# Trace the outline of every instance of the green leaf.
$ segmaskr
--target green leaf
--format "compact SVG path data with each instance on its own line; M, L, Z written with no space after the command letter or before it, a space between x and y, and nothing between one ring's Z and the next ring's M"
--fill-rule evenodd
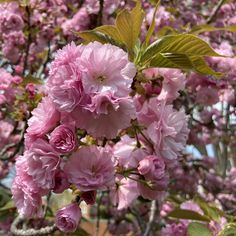
M127 48L131 58L133 58L133 51L140 33L141 26L144 16L144 11L142 10L140 1L138 0L134 9L130 12L126 9L120 12L117 16L115 25L118 31L122 41L126 46Z
M13 200L11 200L7 202L4 206L0 208L0 212L7 211L9 211L11 209L15 209L15 205Z
M220 217L224 215L224 213L220 210L217 208L213 206L210 206L209 203L206 202L202 199L198 197L199 198L195 198L194 200L200 207L203 211L206 216L215 221L217 221L221 218Z
M111 41L108 36L100 32L96 32L95 30L91 30L89 31L75 32L75 34L79 36L81 38L87 43L95 41L97 41L103 44L106 43L110 43Z
M161 53L152 59L149 65L150 67L171 68L177 68L187 70L193 70L199 73L206 75L212 75L218 77L219 77L223 74L216 72L209 67L202 57L192 56L188 56L184 54Z
M96 30L97 31L110 36L113 39L118 42L122 42L122 39L119 33L119 32L115 26L111 25L102 25L104 26L97 27Z
M11 199L8 193L2 188L0 188L0 207L6 206L4 205L7 204L10 200Z
M141 58L141 62L147 62L159 53L166 53L181 54L185 54L191 56L223 56L214 51L205 41L201 39L194 35L188 34L182 34L180 35L171 35L165 36L151 44L145 51Z
M236 224L234 223L229 223L228 225L227 223L219 233L218 236L235 236L236 234Z
M16 2L18 0L0 0L0 3L5 3Z
M236 25L232 25L224 27L215 27L211 25L205 24L201 25L198 25L193 27L191 31L188 33L193 34L199 34L205 32L221 31L225 31L236 32Z
M163 27L158 31L157 36L159 38L169 35L175 35L179 34L178 31L177 31L173 28L169 26L165 26Z
M217 72L212 69L207 64L202 57L194 56L189 56L189 58L193 66L193 69L197 72L201 74L208 75L212 75L218 77L224 76L223 75L223 74L219 72Z
M159 0L158 0L156 4L155 9L153 15L152 21L150 26L147 32L145 41L144 44L145 49L150 41L152 35L155 29L155 21L156 13L159 7L161 1Z
M195 220L208 222L210 221L208 217L200 214L194 211L181 209L180 208L176 208L176 209L169 213L167 216L173 218L184 219Z
M188 231L187 235L190 236L212 236L211 232L206 225L196 222L193 222L188 225Z

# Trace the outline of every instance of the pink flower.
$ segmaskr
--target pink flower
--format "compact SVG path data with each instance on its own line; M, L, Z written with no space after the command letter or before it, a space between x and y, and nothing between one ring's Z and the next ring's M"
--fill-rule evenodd
M70 112L79 104L80 104L83 99L84 94L83 93L83 88L81 82L81 73L78 67L75 63L76 59L80 56L81 52L81 47L77 47L73 42L60 50L56 53L55 59L52 63L50 72L50 76L48 80L46 85L50 96L57 109L60 111Z
M3 11L5 12L2 12L0 20L0 31L3 33L8 33L12 31L19 31L23 28L24 24L23 20L20 15L14 13L7 10Z
M72 114L72 116L75 120L78 128L86 129L87 132L91 134L95 137L115 138L119 130L126 128L130 125L130 121L136 117L136 112L132 100L129 98L115 98L112 94L108 93L100 93L102 94L95 95L92 99L91 103L81 109L82 108L75 109Z
M138 184L139 189L142 196L151 200L156 198L160 196L160 192L165 190L167 188L168 182L168 177L165 164L162 158L154 156L148 156L139 162L138 170L141 175L143 175L144 179L145 180L147 184L140 182ZM143 178L140 179L143 180Z
M57 211L56 216L55 223L56 225L62 232L69 233L75 232L77 228L81 218L81 210L77 203L73 203Z
M179 223L175 223L169 224L164 228L163 228L161 232L161 236L187 236L187 229L188 223L180 221Z
M42 203L41 196L40 192L36 185L29 184L34 182L29 178L27 180L24 176L24 180L21 175L20 175L16 177L14 181L11 189L14 201L18 210L19 214L29 218L42 216L42 211L41 207Z
M126 208L130 206L135 199L139 196L139 190L138 192L137 182L128 178L123 178L119 176L118 175L116 183L116 187L111 190L110 195L111 200L114 205L117 205L117 210L121 210Z
M146 156L144 159L139 162L138 170L141 175L145 176L145 178L150 179L158 179L163 178L166 173L165 172L165 164L162 158L161 158L154 156Z
M54 129L50 136L49 144L58 152L62 154L69 153L76 149L78 145L77 138L75 133L74 128L68 125L60 125Z
M96 201L96 196L97 192L95 191L85 191L87 192L82 192L80 196L82 200L83 199L86 203L88 205L94 205Z
M227 219L225 217L221 217L218 221L215 221L211 220L208 225L208 227L210 230L212 234L212 236L217 236L219 233L224 227L227 223Z
M27 164L26 165L26 171L28 175L32 176L32 177L34 181L38 186L39 187L43 189L52 189L55 185L55 175L60 162L60 158L56 152L54 150L47 142L42 139L37 139L32 145L30 149L25 151L24 156L22 157Z
M28 120L28 124L29 126L27 130L28 135L37 137L41 137L54 127L55 127L57 122L59 121L60 115L58 111L57 112L50 98L48 97L44 97L40 103L38 105L32 112L32 117Z
M165 105L164 101L160 102L155 98L153 98L148 101L150 102L145 102L142 108L138 114L138 118L139 122L147 127L146 134L151 140L153 143L157 154L165 158L170 159L176 159L179 154L184 150L186 143L189 131L187 125L187 118L183 110L177 111L173 109L172 105Z
M64 22L61 27L62 27L63 33L66 35L73 35L73 31L77 32L85 30L87 30L89 26L90 20L89 14L88 13L86 9L87 8L80 8L78 12L74 15L72 19L69 19Z
M102 190L113 185L114 183L114 167L113 163L111 159L112 153L108 150L100 147L92 146L87 147L83 147L76 152L72 154L72 155L66 164L64 168L65 173L68 175L68 178L71 183L76 185L81 191L91 191L100 189Z
M181 71L177 69L157 68L154 68L146 70L144 72L147 77L154 77L158 78L163 77L162 86L160 94L158 96L158 100L165 100L169 103L173 102L173 100L177 98L179 95L178 91L183 90L185 86L186 78L186 77Z
M114 149L114 156L119 165L120 166L121 166L128 169L133 168L137 168L139 161L141 161L146 155L145 150L142 148L137 148L137 142L136 140L131 138L127 135L124 136L120 138L122 139L117 143L115 144Z
M196 102L204 105L209 105L209 106L217 103L218 101L219 103L219 97L217 89L210 87L203 87L198 90L200 91L197 91L196 100Z
M116 97L127 97L130 92L130 88L132 80L136 73L136 69L133 63L129 62L128 58L128 54L121 49L115 46L108 44L102 44L98 42L93 42L85 46L81 55L77 62L82 72L82 83L86 94L106 92L108 91L112 93Z

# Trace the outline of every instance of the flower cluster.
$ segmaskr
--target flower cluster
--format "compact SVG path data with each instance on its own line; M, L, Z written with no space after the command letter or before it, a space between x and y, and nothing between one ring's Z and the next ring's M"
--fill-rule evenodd
M188 134L187 119L183 111L177 111L169 104L177 95L177 91L183 87L176 78L184 76L176 71L173 77L164 85L158 98L152 98L142 102L140 96L130 97L132 80L136 74L136 67L128 60L128 54L121 49L112 45L94 42L84 46L77 46L73 43L58 51L51 66L49 78L46 83L47 94L32 112L32 116L28 121L28 127L25 136L26 149L23 155L17 158L16 165L17 174L12 188L13 197L20 214L29 217L42 216L42 197L52 191L58 194L73 185L81 192L81 198L88 202L93 202L87 193L110 189L113 203L118 205L118 209L125 209L140 195L144 198L153 200L160 199L164 196L167 189L169 179L168 170L181 154L186 143ZM74 223L70 223L61 212L58 212L56 222L59 228L64 231L73 231L78 223L78 218ZM131 127L137 133L137 137L121 135ZM165 96L172 87L175 94L173 97ZM122 136L120 141L111 144L118 135ZM93 142L105 142L103 146L97 147ZM93 140L91 145L85 145L89 138ZM77 130L85 134L77 136ZM80 214L78 210L72 214ZM137 145L138 141L142 145Z

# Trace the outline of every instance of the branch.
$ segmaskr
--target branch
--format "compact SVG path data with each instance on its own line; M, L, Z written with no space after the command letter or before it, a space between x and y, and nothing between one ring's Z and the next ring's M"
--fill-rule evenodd
M8 160L14 157L20 150L20 149L22 146L24 142L24 134L26 130L27 125L27 121L24 121L24 126L22 130L20 135L20 139L18 143L14 143L6 145L4 149L0 152L0 160ZM8 156L4 156L4 155L10 148L14 148L15 146L15 151L14 149L13 153Z
M153 200L151 204L151 209L149 218L149 222L147 224L146 229L143 235L144 236L148 236L152 226L155 216L156 211L157 209L156 204L156 200Z
M52 233L57 229L55 225L45 227L37 230L35 229L26 229L28 230L19 229L16 227L24 221L24 218L20 217L22 216L17 216L13 222L10 229L11 233L16 236L35 236L48 235Z
M96 23L97 27L101 25L102 25L103 12L104 4L104 0L99 0L99 11L97 17L97 25Z
M213 21L217 14L223 4L224 4L225 0L220 0L216 6L213 10L210 16L207 18L206 23L209 24Z
M28 25L27 30L28 28L28 35L26 49L26 53L24 61L23 74L24 75L28 65L28 59L30 47L32 39L31 36L31 26L30 19L31 15L29 6L26 6L27 19Z

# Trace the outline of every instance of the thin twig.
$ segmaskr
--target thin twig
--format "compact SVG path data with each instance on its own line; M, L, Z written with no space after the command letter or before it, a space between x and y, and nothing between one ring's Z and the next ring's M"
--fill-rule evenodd
M151 209L149 218L149 222L147 224L146 229L143 235L144 236L148 236L152 226L155 216L157 208L156 205L156 200L153 200L151 204Z
M17 153L19 153L20 150L24 142L24 134L26 130L27 125L27 121L24 121L24 126L22 130L20 135L20 139L18 143L12 144L8 146L9 147L3 149L3 151L1 151L0 156L0 160L11 160L9 159L14 158ZM9 150L11 146L11 148L15 147L15 149L12 154L11 154L8 156L4 156L5 152Z
M27 26L28 31L28 35L26 47L26 52L24 60L23 72L23 76L25 74L28 64L28 59L30 47L32 39L31 36L31 25L30 21L31 15L29 6L27 6L25 7L27 15L27 19L28 27Z
M207 18L206 23L209 24L213 21L217 14L223 4L224 4L225 0L220 0L216 6L213 10L209 17Z

